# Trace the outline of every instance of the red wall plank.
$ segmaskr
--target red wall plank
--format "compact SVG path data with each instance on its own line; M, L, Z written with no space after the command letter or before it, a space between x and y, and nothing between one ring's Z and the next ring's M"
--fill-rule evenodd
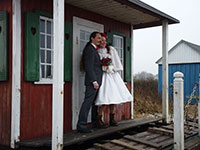
M12 80L12 61L11 63L12 57L12 35L12 26L11 28L12 20L12 1L10 0L1 0L0 3L0 11L8 11L8 20L9 24L8 28L9 32L8 41L9 41L8 45L8 54L9 62L8 67L9 65L8 81L2 82L0 82L0 145L7 145L7 147L10 143L11 125L11 94L12 86L11 88Z
M50 0L42 0L44 1L36 0L23 0L21 1L22 7L21 5L22 11L22 87L21 92L22 90L21 99L21 119L20 136L20 140L24 140L29 139L36 138L38 137L51 135L52 113L52 85L35 85L34 83L30 82L25 82L24 79L24 64L23 66L24 58L24 28L25 30L24 21L25 23L24 16L25 12L32 12L36 9L42 11L52 13L53 8L52 7L52 1Z
M64 90L65 94L64 92L64 131L66 134L66 132L71 130L72 128L72 82L67 82L66 84L65 82Z

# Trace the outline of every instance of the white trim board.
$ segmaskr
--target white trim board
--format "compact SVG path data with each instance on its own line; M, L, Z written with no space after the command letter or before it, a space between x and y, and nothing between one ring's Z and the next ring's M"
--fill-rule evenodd
M64 110L63 106L64 102L63 96L64 98L64 35L64 9L65 11L64 4L64 0L53 0L53 19L54 17L53 24L53 34L54 38L53 43L54 47L53 66L54 66L53 71L53 77L52 98L52 145L51 149L54 150L62 150L63 148L63 122Z
M12 42L12 86L12 98L11 119L11 148L15 148L17 146L15 145L20 139L19 140L20 134L20 115L21 95L21 0L13 0L12 3L13 8L12 12L13 16L12 33L13 33Z

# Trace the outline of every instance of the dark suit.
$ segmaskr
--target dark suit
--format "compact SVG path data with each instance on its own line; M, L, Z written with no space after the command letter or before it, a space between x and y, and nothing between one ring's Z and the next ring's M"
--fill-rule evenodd
M77 127L78 130L85 129L87 124L87 119L90 108L92 107L92 123L94 126L96 122L95 122L97 114L97 108L94 104L94 103L98 90L97 90L93 87L93 83L95 80L99 84L99 88L102 82L102 73L103 75L101 64L100 57L97 51L92 44L88 44L84 50L83 53L83 63L85 71L85 84L86 88L84 101L81 107L79 114L79 118L78 122Z

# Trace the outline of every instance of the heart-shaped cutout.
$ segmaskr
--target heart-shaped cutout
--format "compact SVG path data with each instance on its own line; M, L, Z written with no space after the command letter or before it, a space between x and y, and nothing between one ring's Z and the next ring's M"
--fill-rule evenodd
M31 31L34 36L36 32L36 28L32 27L31 30Z
M65 37L67 41L69 38L69 34L67 33L65 33Z

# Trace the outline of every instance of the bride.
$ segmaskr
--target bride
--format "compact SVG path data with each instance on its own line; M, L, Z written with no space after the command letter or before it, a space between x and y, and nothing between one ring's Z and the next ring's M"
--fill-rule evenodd
M101 41L100 47L98 51L99 54L103 64L102 69L103 71L102 84L98 92L97 99L96 97L95 105L99 106L98 119L97 118L98 126L102 128L109 126L104 123L104 122L102 118L103 112L105 106L108 105L110 109L110 126L114 126L118 125L114 118L115 114L116 113L114 109L115 107L114 105L123 103L128 102L133 100L132 96L125 85L119 73L119 72L123 70L123 66L122 65L119 57L115 48L111 46L108 46L106 41L107 37L107 35L103 33L101 33L102 38Z

